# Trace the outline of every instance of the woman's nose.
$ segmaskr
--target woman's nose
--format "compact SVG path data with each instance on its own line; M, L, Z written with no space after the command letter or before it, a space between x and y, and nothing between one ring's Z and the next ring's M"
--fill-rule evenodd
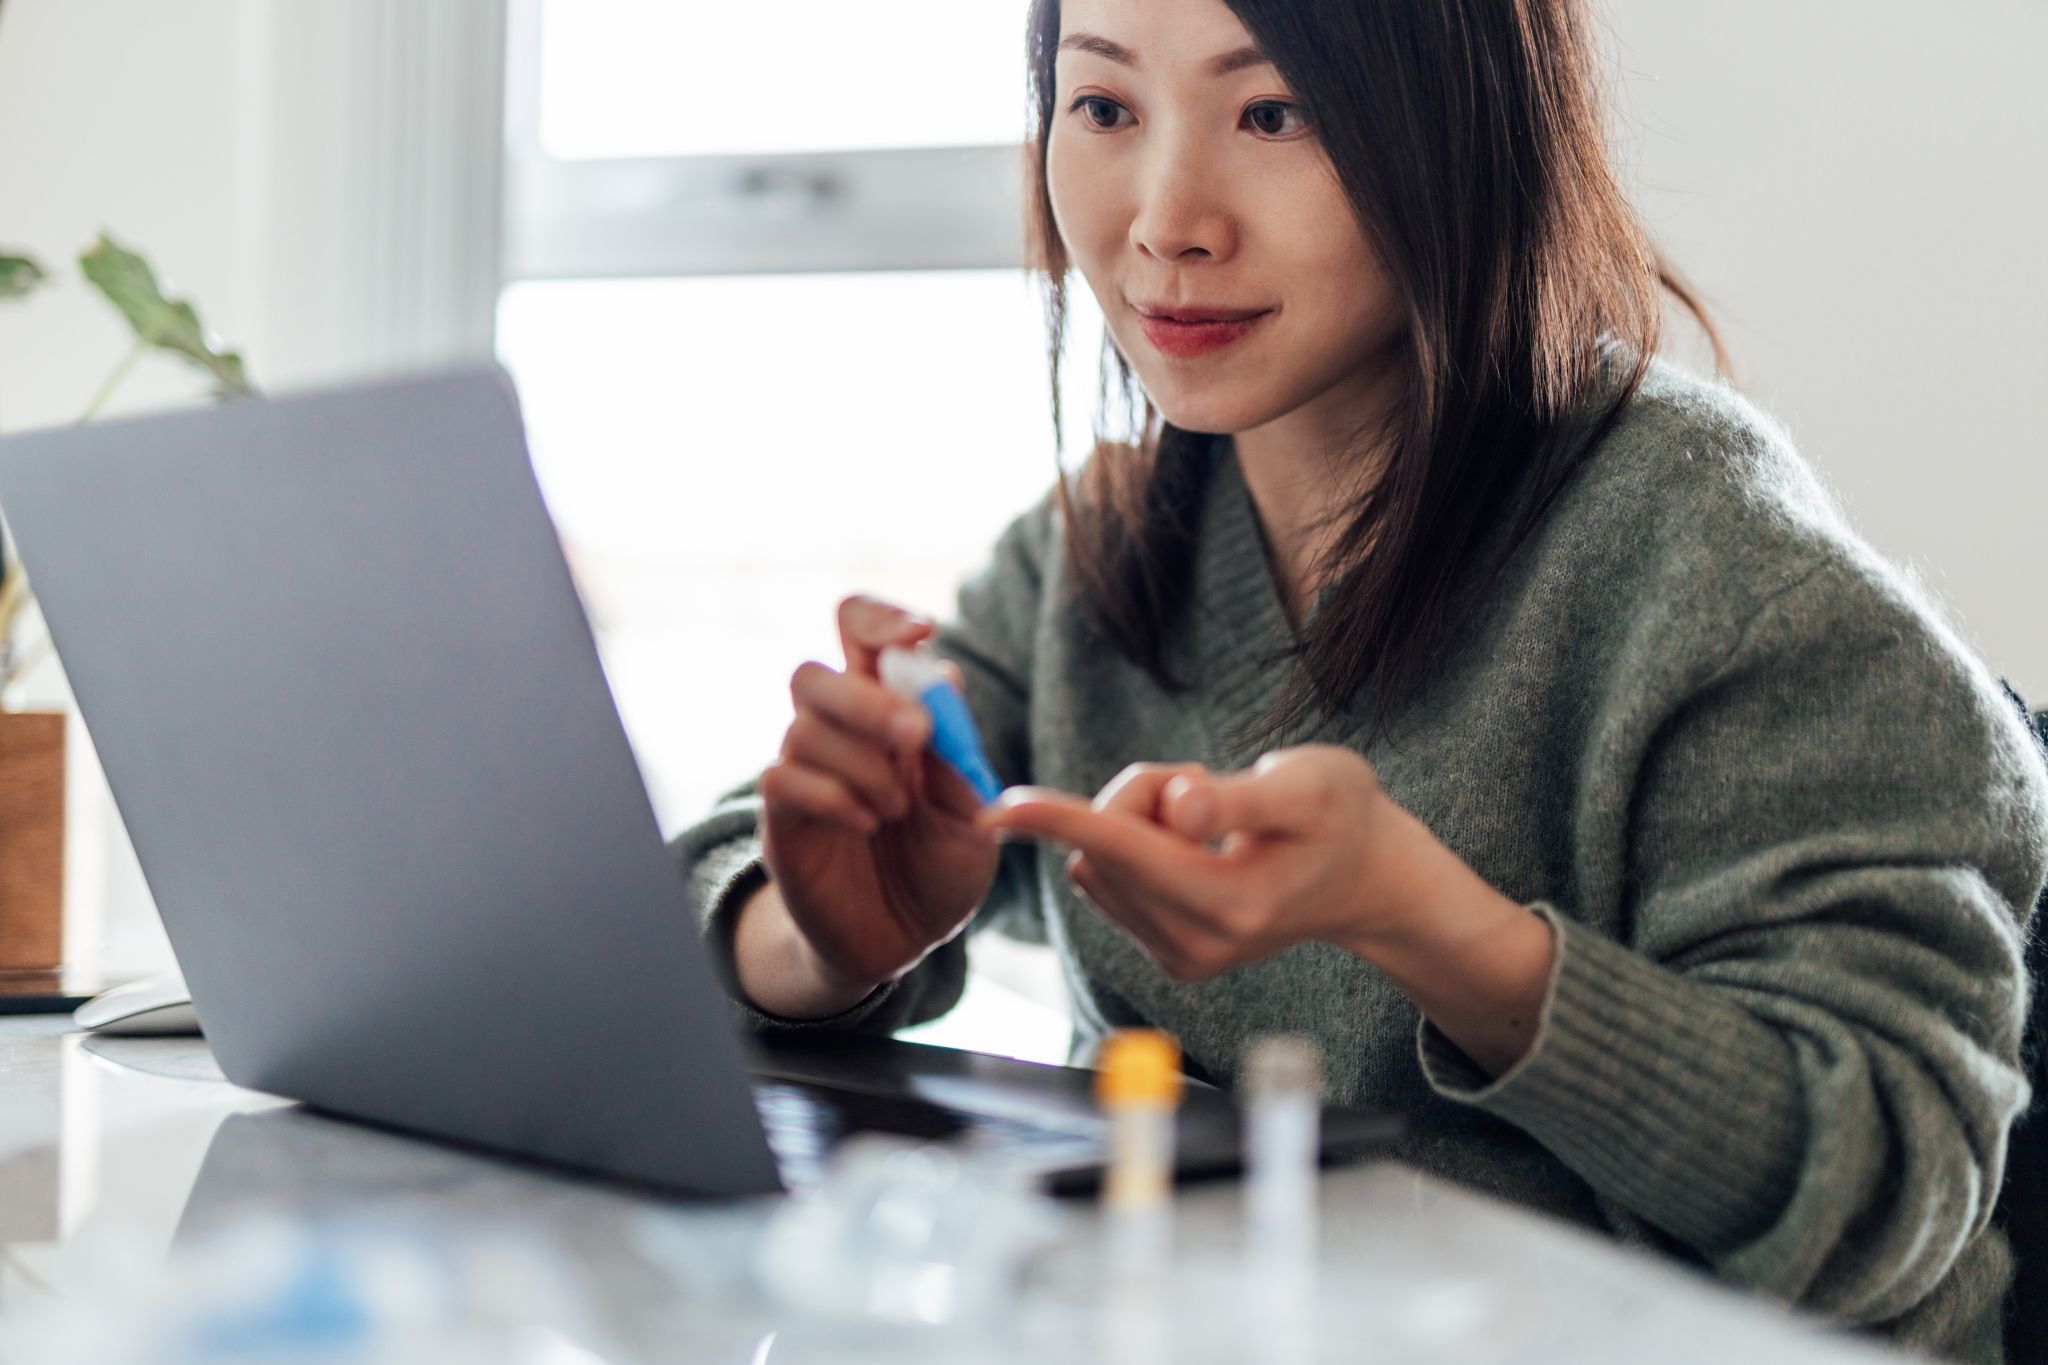
M1235 227L1215 172L1193 148L1176 146L1168 140L1136 178L1136 206L1130 229L1131 242L1141 251L1169 263L1206 258L1225 259L1234 249Z

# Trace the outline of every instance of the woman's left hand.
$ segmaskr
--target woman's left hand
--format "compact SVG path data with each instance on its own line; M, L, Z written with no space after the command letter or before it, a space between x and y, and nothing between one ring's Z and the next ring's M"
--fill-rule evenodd
M1242 773L1213 773L1199 764L1133 764L1092 801L1043 788L1014 787L977 817L984 827L1045 837L1070 847L1067 874L1094 904L1131 934L1165 971L1180 980L1207 977L1306 941L1327 941L1355 950L1406 923L1417 841L1434 838L1384 792L1370 763L1356 751L1333 745L1307 745L1270 752Z

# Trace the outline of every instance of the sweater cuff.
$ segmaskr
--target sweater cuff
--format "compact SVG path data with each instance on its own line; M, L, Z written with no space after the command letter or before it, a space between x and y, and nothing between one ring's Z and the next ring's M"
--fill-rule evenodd
M815 1029L840 1030L851 1029L875 1014L895 992L901 979L885 981L860 1002L837 1014L811 1019L793 1019L763 1011L748 1000L738 982L733 938L740 908L768 879L765 864L748 840L731 849L712 851L698 864L704 890L703 942L740 1026L756 1033L790 1033Z
M1776 1032L1708 986L1695 983L1539 902L1528 907L1555 931L1556 950L1534 1038L1526 1054L1497 1078L1490 1078L1425 1017L1418 1025L1418 1054L1425 1079L1437 1095L1505 1119L1535 1137L1588 1182L1692 1246L1705 1250L1732 1244L1768 1221L1791 1191L1793 1173L1784 1166L1800 1140L1799 1083L1788 1044Z

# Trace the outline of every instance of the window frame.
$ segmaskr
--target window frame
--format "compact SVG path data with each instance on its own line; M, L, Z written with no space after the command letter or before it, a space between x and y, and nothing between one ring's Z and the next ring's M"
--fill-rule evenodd
M1022 143L987 146L568 160L549 156L539 137L544 0L509 0L506 62L504 283L552 279L1021 267L1024 261Z

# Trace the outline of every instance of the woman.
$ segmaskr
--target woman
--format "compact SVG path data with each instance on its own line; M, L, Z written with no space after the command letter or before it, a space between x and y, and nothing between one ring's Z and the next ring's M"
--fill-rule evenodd
M1110 371L1136 422L1010 526L943 626L864 596L840 604L845 669L804 664L780 760L678 841L743 1013L757 1026L886 1029L937 1015L958 998L969 922L1051 943L1073 991L1079 1049L1115 1026L1149 1024L1178 1034L1192 1070L1227 1084L1250 1039L1291 1030L1322 1045L1332 1100L1408 1111L1413 1164L1708 1265L1722 1275L1961 1360L1995 1360L2009 1253L1987 1220L2018 1107L2022 922L2048 867L2048 772L1984 669L1902 577L1853 534L1777 428L1731 393L1656 362L1659 267L1605 165L1586 17L1572 0L1505 5L1345 0L1038 0L1029 44L1038 129L1030 187L1057 355L1067 273L1079 270L1108 320ZM1012 792L987 810L925 747L925 718L877 683L878 650L925 639L951 663Z

